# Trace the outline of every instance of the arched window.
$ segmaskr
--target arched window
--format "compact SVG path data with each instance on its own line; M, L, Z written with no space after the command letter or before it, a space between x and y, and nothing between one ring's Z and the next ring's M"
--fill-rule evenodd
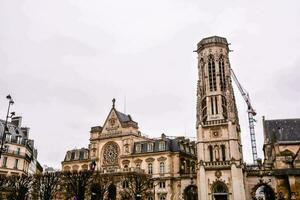
M216 182L213 186L212 191L214 199L218 199L227 200L228 198L228 190L226 185L225 184L225 183L220 182Z
M223 115L224 119L227 119L228 115L227 114L227 102L225 97L223 95L221 99L222 103L222 107Z
M164 162L160 162L160 172L161 174L165 173L165 163Z
M211 163L213 160L213 148L210 144L208 147L210 159Z
M201 102L202 112L202 118L203 122L205 122L207 118L207 99L208 98L204 97Z
M225 161L226 159L225 146L226 145L221 145L221 146L222 160Z
M124 189L128 188L129 186L129 184L127 180L123 181L123 184L122 185Z
M148 165L148 174L153 174L153 165L154 164L150 163Z
M225 71L224 64L224 60L222 56L221 56L219 60L219 71L220 77L219 75L220 79L220 85L221 91L225 91L226 87Z
M216 74L215 63L214 59L212 55L209 56L208 65L209 79L210 91L215 91L217 90L216 81Z

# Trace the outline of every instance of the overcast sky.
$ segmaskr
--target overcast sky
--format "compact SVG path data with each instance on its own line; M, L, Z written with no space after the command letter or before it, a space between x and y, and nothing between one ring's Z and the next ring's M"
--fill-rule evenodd
M23 116L23 125L30 126L30 135L34 140L39 152L38 158L41 163L59 168L66 151L73 148L87 147L89 140L89 131L91 126L102 126L111 106L111 98L116 98L117 109L130 114L139 124L140 130L151 137L157 137L162 133L172 136L181 135L195 137L197 64L196 45L202 38L214 35L226 37L231 44L230 49L234 50L230 55L231 64L244 88L248 90L257 113L256 135L258 146L259 157L262 157L262 146L263 138L261 118L265 115L266 119L283 118L300 118L300 95L299 90L300 68L300 1L244 1L144 0L115 1L111 0L49 0L45 1L37 0L0 0L0 117L4 119L7 106L6 94L10 93L16 102L12 109L18 114ZM235 89L242 131L242 139L245 160L250 163L252 159L247 119L246 106L236 88Z

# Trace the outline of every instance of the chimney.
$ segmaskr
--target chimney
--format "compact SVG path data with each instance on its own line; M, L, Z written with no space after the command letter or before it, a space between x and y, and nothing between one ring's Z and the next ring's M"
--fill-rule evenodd
M13 117L11 120L11 123L17 127L20 128L21 126L22 121L22 117L20 116L15 116L17 117Z
M26 139L29 138L29 128L27 127L21 127L22 133L23 131L24 136Z

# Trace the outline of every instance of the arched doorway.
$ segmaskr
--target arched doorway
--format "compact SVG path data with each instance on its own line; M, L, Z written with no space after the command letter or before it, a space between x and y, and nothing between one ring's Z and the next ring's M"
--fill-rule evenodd
M228 200L228 189L226 185L224 184L226 183L221 182L217 182L213 185L212 190L212 194L213 200Z
M260 184L262 185L258 185L255 190L255 195L254 199L257 200L274 200L275 198L275 194L273 190L269 185L265 184Z
M108 200L116 200L116 186L113 184L111 184L108 188Z
M194 185L190 185L186 187L184 191L184 200L198 200L197 189L198 188Z

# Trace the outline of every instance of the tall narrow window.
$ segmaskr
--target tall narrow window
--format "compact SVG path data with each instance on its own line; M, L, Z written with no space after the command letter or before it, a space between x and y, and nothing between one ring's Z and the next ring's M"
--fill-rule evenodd
M210 144L208 147L210 158L211 163L213 160L213 148Z
M220 77L219 75L220 79L220 85L221 91L224 91L226 88L226 84L225 73L224 64L224 60L222 56L219 60L219 71Z
M222 101L222 107L223 115L224 119L227 119L228 115L227 114L227 104L226 99L223 95L221 99Z
M226 160L225 147L225 145L221 145L222 159L224 162Z
M7 157L3 157L3 160L2 167L6 167L7 163Z
M159 187L161 188L165 188L165 184L166 186L165 181L161 181L160 183L159 181Z
M217 115L218 113L218 96L215 96L215 109Z
M129 184L127 180L126 180L124 181L123 182L123 188L126 189L129 187Z
M210 56L209 58L208 65L209 79L210 91L216 91L217 87L216 86L216 76L215 63L213 57L214 56Z
M214 115L215 114L214 111L214 98L212 97L210 97L211 109L211 114Z
M202 118L203 122L205 122L207 118L207 103L206 102L207 100L205 96L202 100L201 105L202 103Z
M153 174L153 165L154 164L150 163L148 165L148 174Z
M165 173L165 164L166 163L162 162L160 164L160 173L163 174Z
M18 161L20 160L16 159L15 158L14 168L17 169L18 167Z

